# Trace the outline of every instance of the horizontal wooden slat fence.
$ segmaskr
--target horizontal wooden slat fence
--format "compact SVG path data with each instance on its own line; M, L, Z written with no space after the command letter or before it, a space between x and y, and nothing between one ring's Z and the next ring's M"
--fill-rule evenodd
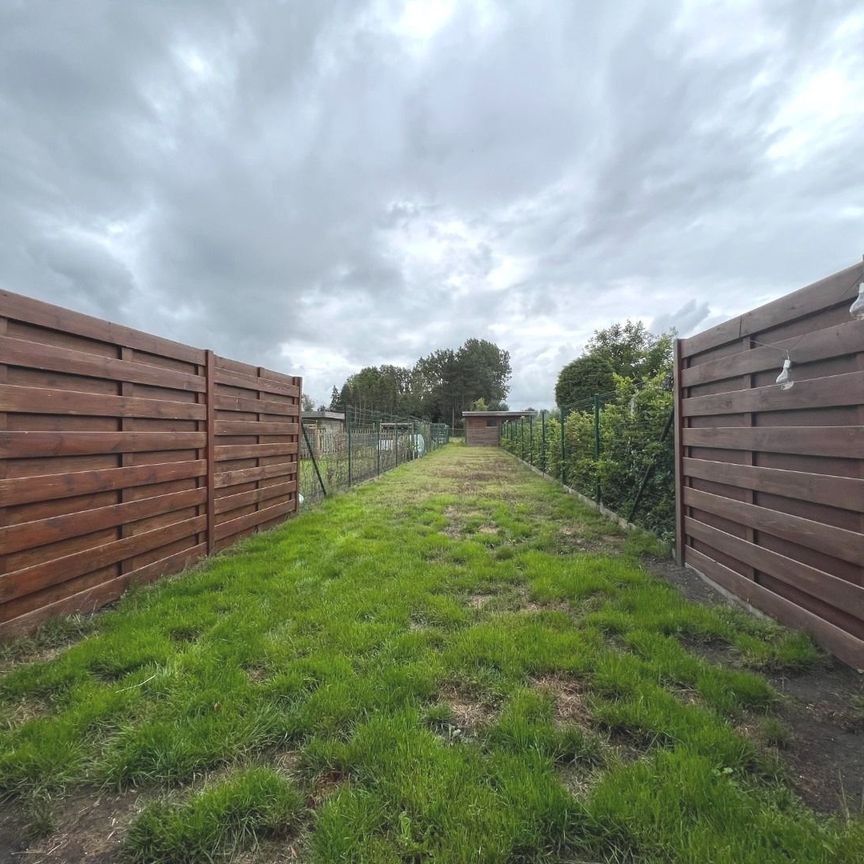
M92 610L118 597L130 583L147 581L181 570L206 553L223 548L250 532L275 525L297 509L297 479L301 379L219 357L215 354L0 290L0 638L26 632L51 615Z
M859 264L676 344L678 527L678 558L717 584L782 621L808 631L830 651L857 668L864 668L864 321L851 318L849 308L864 277L864 268ZM788 350L794 387L783 391L775 382Z

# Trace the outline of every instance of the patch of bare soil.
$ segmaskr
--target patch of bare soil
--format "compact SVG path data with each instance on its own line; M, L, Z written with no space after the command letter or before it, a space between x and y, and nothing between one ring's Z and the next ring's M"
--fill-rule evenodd
M826 813L849 810L855 813L864 813L864 675L836 661L827 660L824 666L790 674L765 674L775 688L785 697L777 710L778 717L790 730L790 740L778 754L788 770L790 781L803 800L814 809ZM650 560L644 563L650 572L677 587L687 598L706 605L733 605L730 601L714 590L693 571L665 561ZM692 647L712 662L734 666L735 654L729 647L717 645L699 645Z
M294 838L265 841L256 847L240 854L232 859L232 864L290 864L299 863L309 860L308 841L304 835Z
M603 768L591 768L573 763L558 767L557 771L562 783L570 794L577 798L585 798L591 791L598 781L602 778Z
M487 522L474 529L469 530L466 523L471 519L482 518L486 516L485 512L474 509L465 509L451 505L444 509L443 514L448 519L448 525L443 530L444 534L453 539L462 539L476 535L493 536L498 535L498 526Z
M493 600L495 596L494 594L473 594L468 597L467 604L470 607L474 609L482 609L488 605Z
M308 800L308 806L313 809L318 808L337 792L341 786L349 781L349 776L345 773L336 769L332 769L318 774L313 781Z
M793 784L806 802L816 810L831 812L848 809L855 813L864 813L864 712L858 709L864 699L864 676L837 663L832 668L806 672L789 678L773 678L774 686L786 696L779 710L779 716L792 732L791 741L781 755L788 767Z
M5 725L9 727L16 727L30 721L47 715L50 709L46 701L41 699L25 697L11 707L0 710L0 729Z
M642 564L651 574L673 585L687 598L706 606L731 605L730 601L711 587L697 574L692 570L679 566L672 561L653 558L643 558Z
M465 690L449 686L440 693L440 700L450 708L450 719L446 722L437 724L438 731L451 741L463 740L474 737L494 723L498 715L498 708L489 702Z
M45 647L17 655L11 656L7 659L0 659L0 676L16 667L27 664L44 662L48 662L56 658L70 646L65 644L59 646Z
M578 724L587 727L591 725L592 718L582 685L577 679L561 674L551 674L532 679L532 686L548 694L555 700L555 723L560 726Z
M562 524L557 533L557 545L560 550L567 552L584 552L588 550L589 546L582 533L579 527L575 525Z
M23 861L29 864L41 864L51 862L87 862L91 864L107 864L120 861L121 844L128 826L139 811L139 792L129 791L121 794L81 794L67 799L55 816L56 829L48 836L28 842L24 825L14 817L0 824L0 861Z

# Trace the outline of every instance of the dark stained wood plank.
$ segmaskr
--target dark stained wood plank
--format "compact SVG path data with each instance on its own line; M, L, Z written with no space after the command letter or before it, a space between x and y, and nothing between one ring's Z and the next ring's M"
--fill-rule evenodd
M206 517L200 516L95 547L0 575L0 603L4 603L14 598L50 587L123 560L166 545L183 537L192 537L206 526Z
M296 454L298 450L298 445L295 441L286 443L230 445L217 445L215 449L215 457L217 462L234 459L251 458L262 458L270 456L278 456Z
M149 364L101 356L60 346L50 345L7 337L0 337L0 354L8 364L48 371L55 371L82 376L151 385L192 392L201 392L205 388L202 377L189 373L176 371Z
M89 613L119 598L130 585L150 582L164 575L179 572L192 564L206 552L205 544L198 544L92 587L68 596L59 595L59 599L49 599L38 608L9 620L0 622L0 639L9 639L27 634L48 619L75 613Z
M262 523L269 522L294 511L294 504L293 500L262 509L237 518L219 523L216 528L216 536L218 542L231 536L245 531Z
M683 370L681 378L682 386L689 387L758 372L782 368L783 350L790 350L793 364L807 363L857 352L864 343L864 321L853 320L846 323L814 331L801 336L771 343L773 347L757 346L730 356L702 363Z
M800 409L864 404L864 371L842 374L796 382L792 389L784 391L774 384L757 388L736 390L723 393L687 398L682 401L682 416L729 415L739 413Z
M216 369L215 379L218 384L242 388L253 391L296 398L299 394L299 389L296 385L272 380L265 378L239 374L224 370Z
M238 469L231 471L217 472L215 476L215 489L220 489L244 483L276 477L292 477L297 474L298 466L297 461L289 461L272 465Z
M0 431L0 458L40 458L60 456L72 456L195 449L205 446L206 432L86 432L62 431Z
M161 355L193 364L204 363L203 351L192 347L133 329L10 292L0 290L0 315L16 321L23 321L63 333L70 333L98 341L118 345L122 345L153 354Z
M864 266L859 262L832 275L737 317L686 339L682 340L682 357L689 357L749 335L755 335L784 323L814 314L826 308L826 302L833 301L834 305L850 304L857 293L857 286L864 276Z
M0 500L11 505L39 502L80 496L204 476L207 470L204 459L186 462L164 463L132 467L83 471L0 480Z
M808 632L829 651L854 668L864 669L864 642L811 612L776 594L719 563L692 547L685 549L686 563L709 579L754 607L769 614L788 625Z
M685 446L738 450L751 450L768 452L859 459L864 458L864 426L821 427L817 426L783 426L781 427L743 428L736 427L688 428L682 429L682 439Z
M686 488L683 497L684 504L789 541L857 565L864 565L864 537L861 533L824 524L816 521L727 498L692 488Z
M864 512L864 479L838 477L807 472L753 466L689 458L684 458L683 463L684 475L743 488L860 512Z
M297 435L299 431L299 423L292 421L278 422L237 421L216 419L215 426L217 436L224 436L247 435L251 436L264 435Z
M262 414L282 415L294 417L299 417L299 405L285 402L279 402L268 400L217 394L214 401L216 409L226 411L235 411Z
M215 511L218 516L239 508L277 498L283 498L296 491L297 485L296 480L243 492L215 498Z
M0 385L0 411L45 414L128 417L143 417L196 420L205 418L205 406L196 403L120 396L110 396L72 391Z
M68 538L89 534L109 527L124 526L137 520L159 514L169 514L174 511L203 503L206 497L206 489L200 488L150 497L47 518L0 528L0 547L10 553L54 543Z
M749 565L759 572L767 574L820 600L864 621L864 588L820 570L693 519L687 517L685 524L688 535L697 538L716 550Z

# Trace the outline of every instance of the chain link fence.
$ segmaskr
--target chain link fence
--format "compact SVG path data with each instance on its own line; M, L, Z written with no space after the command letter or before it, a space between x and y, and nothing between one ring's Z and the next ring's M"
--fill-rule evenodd
M329 495L335 494L405 463L422 457L450 441L450 430L447 424L424 421L417 418L385 414L347 406L342 420L323 424L304 422L301 436L299 480L302 506L307 506Z

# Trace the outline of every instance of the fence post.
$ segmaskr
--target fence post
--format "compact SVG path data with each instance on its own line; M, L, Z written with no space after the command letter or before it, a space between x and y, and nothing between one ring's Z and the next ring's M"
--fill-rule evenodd
M565 438L565 409L561 407L560 414L560 479L563 485L566 485Z
M546 461L547 463L546 454L546 413L545 410L541 412L541 470L545 475L546 471Z
M319 468L312 445L307 432L306 428L302 423L302 417L300 424L304 441L305 441L313 467L321 489L323 497L327 497L327 493ZM298 467L299 465L299 457L298 459Z
M524 416L520 418L520 458L524 461L525 454L524 453Z
M683 386L681 379L682 363L681 340L677 338L674 343L673 381L674 395L674 440L675 500L676 504L675 521L676 527L675 536L675 557L679 566L685 566L684 555L686 543L686 538L684 532L684 520L686 513L683 503L683 489L685 481L683 470L683 459L685 452L682 442L684 419L682 413Z
M380 477L381 469L381 422L380 418L377 422L377 439L376 462L376 475Z
M346 406L346 423L347 441L348 457L347 461L348 473L348 487L352 485L353 474L352 467L352 435L350 413L350 406Z
M208 349L206 353L205 379L206 399L206 483L207 492L206 517L207 551L210 555L215 549L215 406L214 402L215 394L215 363L213 351Z
M529 418L529 464L533 465L533 423L533 414Z
M399 428L398 423L394 423L394 439L395 461L395 467L398 467L399 461Z
M601 501L601 492L599 466L600 448L600 398L599 394L595 394L593 398L594 420L594 446L595 468L596 479L595 480L595 499L599 504Z

